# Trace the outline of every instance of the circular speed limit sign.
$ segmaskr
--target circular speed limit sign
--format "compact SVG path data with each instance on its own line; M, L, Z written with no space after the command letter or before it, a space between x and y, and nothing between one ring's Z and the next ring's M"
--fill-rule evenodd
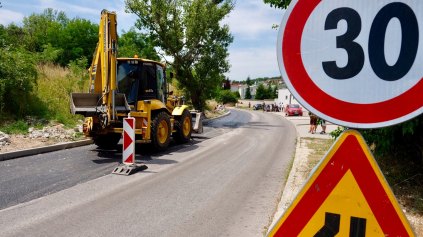
M318 116L337 124L353 128L375 128L389 126L409 120L423 112L423 52L420 34L423 30L423 6L421 1L411 0L394 1L390 0L293 0L282 21L278 38L277 53L280 70L289 90L302 105Z

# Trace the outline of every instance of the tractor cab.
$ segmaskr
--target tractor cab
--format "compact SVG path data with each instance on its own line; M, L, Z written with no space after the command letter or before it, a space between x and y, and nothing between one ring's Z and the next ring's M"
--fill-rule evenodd
M116 77L118 93L124 93L128 104L134 109L137 101L156 99L166 105L166 97L167 93L165 71L164 65L160 63L148 60L142 60L138 58L122 58L118 59L117 72L117 79Z

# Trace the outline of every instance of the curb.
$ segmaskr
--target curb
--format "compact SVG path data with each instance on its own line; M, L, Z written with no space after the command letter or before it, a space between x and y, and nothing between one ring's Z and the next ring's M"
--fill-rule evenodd
M278 204L277 210L273 217L272 222L269 227L266 236L268 236L276 224L285 212L287 206L284 205L287 203L287 193L286 191L290 189L293 184L297 169L296 164L297 157L299 153L297 152L300 147L301 143L301 136L298 130L296 125L288 119L282 116L279 116L286 120L290 122L295 128L297 133L297 143L295 149L295 155L293 159L293 165L290 172L285 185L284 189L282 193L281 198Z
M27 156L35 155L49 152L67 149L81 146L93 144L93 140L83 140L79 141L73 142L68 142L60 144L35 148L30 149L11 152L0 154L0 161L3 161L22 157Z
M203 119L203 124L206 124L210 121L221 118L227 116L231 114L231 111L229 110L227 111L229 112L220 116L208 119Z

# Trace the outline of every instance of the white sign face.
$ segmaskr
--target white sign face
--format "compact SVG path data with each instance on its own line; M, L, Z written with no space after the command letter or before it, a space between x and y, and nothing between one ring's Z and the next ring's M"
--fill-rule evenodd
M355 128L373 128L389 126L409 120L423 112L423 81L423 52L420 34L423 30L423 6L419 1L365 0L293 0L282 21L278 39L277 52L279 66L283 77L291 92L302 105L320 117L340 125Z

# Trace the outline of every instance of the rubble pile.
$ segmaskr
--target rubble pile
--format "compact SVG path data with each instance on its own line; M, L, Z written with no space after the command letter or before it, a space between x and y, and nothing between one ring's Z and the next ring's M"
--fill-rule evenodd
M66 133L68 132L62 127L65 125L61 124L57 124L53 126L47 126L45 127L41 130L35 130L33 127L29 128L28 133L29 131L29 138L33 139L41 137L48 138L71 139L70 138L72 137Z
M1 132L0 133L0 146L9 145L10 141L10 136L8 134Z

